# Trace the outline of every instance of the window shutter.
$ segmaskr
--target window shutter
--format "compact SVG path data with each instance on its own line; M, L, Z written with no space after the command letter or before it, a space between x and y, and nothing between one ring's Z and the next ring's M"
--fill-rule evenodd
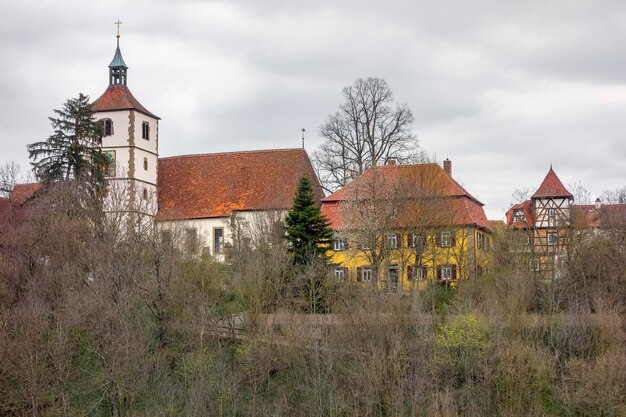
M396 236L396 247L401 248L402 246L402 235L401 233L397 233Z
M344 274L344 281L348 281L349 279L349 269L346 267L343 268Z
M413 280L415 276L414 271L415 271L415 267L411 265L409 265L407 269L407 277L409 281L411 281Z
M363 268L361 267L357 267L357 281L361 282L363 279Z
M442 247L442 243L441 234L440 232L436 234L436 244L438 247Z
M427 266L421 266L422 273L421 278L425 280L428 278L428 271L426 267Z
M410 248L414 247L413 242L413 235L412 233L408 233L407 236L407 247Z
M451 278L452 280L456 280L457 278L457 267L454 263L452 266L451 264Z
M437 280L441 281L442 279L442 268L441 266L437 266Z
M456 236L455 232L451 232L450 243L451 241L451 247L455 247L456 245Z

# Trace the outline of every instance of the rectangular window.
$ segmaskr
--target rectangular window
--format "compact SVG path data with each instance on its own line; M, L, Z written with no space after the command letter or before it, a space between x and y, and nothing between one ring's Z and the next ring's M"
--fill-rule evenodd
M113 123L111 119L103 119L103 124L104 122L103 129L103 136L109 136L113 135Z
M223 250L223 228L214 228L213 231L213 242L214 254L221 254Z
M197 237L197 230L194 228L189 228L185 230L185 249L187 254L195 254L197 250L197 244L198 246Z
M558 236L556 232L548 232L547 235L547 242L548 246L556 246L558 243Z
M162 230L161 233L161 243L165 246L167 247L171 247L173 242L173 236L171 231L169 230Z
M539 272L540 270L540 262L539 258L532 258L530 262L530 270L534 272Z
M425 266L415 265L409 265L407 270L408 280L415 281L423 280L427 278L427 270Z
M439 281L447 282L457 280L457 269L456 265L452 264L444 264L446 265L441 265L437 267L437 277Z
M440 247L444 248L446 247L450 247L454 246L454 237L452 232L450 231L442 231L440 235Z
M399 246L399 235L394 233L392 234L387 234L387 247L390 248L398 248Z
M333 246L333 250L336 251L343 251L347 249L347 239L344 237L337 237L334 239Z
M142 138L146 140L149 140L150 136L150 129L149 122L144 121L142 124Z
M103 152L108 160L107 167L107 169L105 173L105 176L110 177L114 177L116 173L116 151L114 150L108 150L110 151L105 151Z
M418 250L422 250L426 245L426 239L423 235L415 233L412 233L408 234L407 242L407 246L410 248L417 248Z
M144 163L143 161L144 169L145 170L147 171L148 169L148 160L145 156L144 158Z
M149 199L148 198L148 192L147 188L143 188L142 198L145 200Z
M345 280L346 276L346 268L342 267L336 267L334 271L334 273L335 279L339 282L341 282Z
M371 282L373 275L372 267L368 266L366 267L358 267L357 270L357 278L359 281L366 282Z

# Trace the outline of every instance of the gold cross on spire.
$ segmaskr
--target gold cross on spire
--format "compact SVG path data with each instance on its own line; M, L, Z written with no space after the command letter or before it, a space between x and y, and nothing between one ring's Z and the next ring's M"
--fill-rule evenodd
M118 17L118 20L115 22L114 23L117 27L117 32L116 36L119 40L120 36L119 29L120 26L123 22L120 21Z

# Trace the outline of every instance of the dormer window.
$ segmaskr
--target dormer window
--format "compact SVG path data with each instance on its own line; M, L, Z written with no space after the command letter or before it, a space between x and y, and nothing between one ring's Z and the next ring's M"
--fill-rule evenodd
M150 136L150 129L149 122L144 121L142 124L142 139L149 140Z
M113 123L111 119L103 119L103 136L112 136L113 134Z

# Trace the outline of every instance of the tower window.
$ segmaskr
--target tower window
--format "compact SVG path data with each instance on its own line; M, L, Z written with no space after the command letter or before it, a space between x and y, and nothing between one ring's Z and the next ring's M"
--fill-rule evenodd
M148 192L147 188L143 188L143 199L146 200L148 199Z
M107 162L107 168L105 174L105 176L110 177L114 177L116 173L116 152L115 150L112 150L108 151L103 151L108 161Z
M146 140L149 140L150 136L150 129L149 122L145 122L145 120L142 124L142 138Z
M103 136L109 136L113 135L113 123L111 119L103 119Z
M148 160L145 156L144 158L144 164L143 162L144 167L144 171L145 169L147 172L148 168Z

